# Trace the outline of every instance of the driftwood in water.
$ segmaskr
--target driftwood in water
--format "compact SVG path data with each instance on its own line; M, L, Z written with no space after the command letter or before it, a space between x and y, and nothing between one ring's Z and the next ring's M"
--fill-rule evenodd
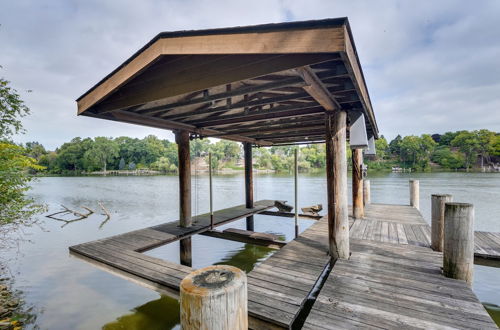
M99 206L100 206L104 213L103 215L106 215L106 217L104 221L100 224L99 228L101 228L110 220L111 216L107 209L104 206L101 202L98 202Z
M274 205L279 211L284 212L291 212L293 210L293 206L291 206L287 204L284 202L279 201L275 201Z
M323 209L322 204L318 204L313 206L305 207L301 208L302 212L306 214L310 214L316 216L318 216L320 211Z
M85 207L80 207L85 209L89 212L87 213L81 213L77 211L70 209L65 206L61 204L61 207L65 208L63 209L65 210L57 212L46 216L46 217L59 221L60 221L65 223L61 226L61 228L69 224L70 223L80 221L87 218L92 214L95 212L89 208ZM76 216L78 218L70 219L64 219L60 217L56 217L56 215L61 215L70 214L70 213Z
M69 208L61 204L61 206L64 210L53 213L45 216L56 221L64 222L61 228L71 223L79 221L86 219L90 216L95 213L95 211L85 206L80 206L81 209L85 209L88 213L83 213ZM105 220L100 224L99 228L101 228L111 217L110 213L104 206L101 202L98 202L99 206L100 206L104 213L102 215L106 216ZM73 214L76 218L71 219L67 219L60 217L68 214Z

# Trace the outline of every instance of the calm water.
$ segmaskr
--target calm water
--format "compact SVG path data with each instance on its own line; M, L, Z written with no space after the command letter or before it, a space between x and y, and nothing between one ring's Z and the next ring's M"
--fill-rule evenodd
M61 228L62 223L44 218L41 228L35 227L25 230L23 242L17 248L2 252L1 257L8 260L12 271L16 276L15 286L24 292L24 299L38 315L36 322L41 329L178 329L178 302L98 269L69 255L68 246L158 224L176 219L178 214L177 177L173 176L147 177L56 177L42 178L34 184L31 193L35 198L48 204L50 213L60 210L62 204L73 209L82 205L98 210L97 201L101 201L112 214L112 219L99 229L104 216L97 214L85 220L73 223ZM426 219L430 219L430 193L453 193L455 201L473 202L476 209L476 230L500 231L500 174L431 173L424 174L383 174L370 176L373 202L407 204L409 199L408 182L409 177L420 179L421 211ZM236 242L226 241L197 235L193 239L193 267L197 268L217 263L232 264L248 271L257 263L273 253L269 249ZM219 209L244 203L244 175L214 177L214 208ZM255 199L281 199L293 201L293 176L259 175L255 177ZM475 265L474 290L482 301L500 305L500 269ZM299 205L326 204L326 189L324 175L300 175ZM293 220L287 218L255 216L255 231L276 233L288 241L294 232ZM204 176L193 177L193 211L198 214L208 212L208 178ZM179 263L178 244L174 243L146 252L147 254ZM223 227L244 228L244 219ZM300 220L301 231L311 225L311 221Z

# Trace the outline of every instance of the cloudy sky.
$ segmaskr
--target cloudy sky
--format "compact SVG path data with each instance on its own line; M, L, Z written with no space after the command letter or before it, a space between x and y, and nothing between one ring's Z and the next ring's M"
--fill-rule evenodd
M15 138L20 142L36 140L52 149L76 136L126 136L142 137L152 133L171 140L173 136L169 131L165 131L77 116L75 99L124 61L159 32L192 29L197 29L348 16L350 21L356 44L381 133L391 139L397 134L443 133L450 130L486 128L500 132L500 30L498 26L500 14L500 1L405 1L271 0L191 1L59 0L44 1L34 0L0 1L0 76L10 80L33 112L24 122L27 134Z

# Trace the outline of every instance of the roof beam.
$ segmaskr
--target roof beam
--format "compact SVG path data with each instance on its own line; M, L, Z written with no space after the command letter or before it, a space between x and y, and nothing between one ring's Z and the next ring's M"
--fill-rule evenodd
M214 114L218 113L225 112L235 109L259 106L293 100L298 99L310 98L310 95L307 93L303 93L299 94L289 94L275 97L271 98L264 98L249 102L243 101L231 105L227 105L211 108L201 109L173 115L168 116L168 114L160 117L172 120L176 120L188 117L200 115L205 114Z
M301 106L294 106L280 107L259 111L252 112L247 114L243 113L239 114L225 116L212 119L204 119L193 122L187 122L198 127L216 127L220 125L232 124L244 122L250 123L251 122L266 121L275 118L281 118L303 116L309 115L313 113L320 113L324 111L322 107L315 104L305 104Z
M320 79L309 66L304 66L296 69L296 71L302 78L307 85L302 88L313 97L317 102L323 106L325 110L331 111L342 108L339 104L324 85Z
M191 133L196 133L202 135L207 135L220 133L219 131L212 129L201 128L191 125L147 116L144 116L125 111L117 111L112 113L112 117L120 121L164 129L173 130L185 130ZM242 136L234 135L229 135L224 138L231 140L241 142L249 142L264 146L273 144L264 140L258 140Z
M315 120L308 122L300 124L290 125L283 124L279 125L267 125L259 127L252 129L243 130L233 129L225 133L218 135L211 135L211 137L223 137L229 135L236 134L241 135L264 134L274 133L278 132L280 133L298 131L306 130L319 127L320 126L324 127L324 118L315 118Z

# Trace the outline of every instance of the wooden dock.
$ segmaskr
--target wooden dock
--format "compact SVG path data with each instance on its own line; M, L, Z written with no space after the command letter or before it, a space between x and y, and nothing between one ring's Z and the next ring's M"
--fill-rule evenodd
M356 221L351 228L350 233L350 238L359 239L372 240L381 242L390 243L406 244L426 247L430 247L431 243L431 228L423 218L418 210L414 208L402 205L371 204L371 206L365 210L365 219ZM500 260L500 233L475 231L475 258L496 259Z
M497 328L470 288L463 282L447 278L441 274L442 254L429 248L428 227L418 211L409 206L373 204L366 208L364 220L351 221L351 256L349 260L338 260L328 275L330 258L328 254L327 221L325 217L317 221L297 238L283 247L248 273L248 306L250 327L255 329L298 328L302 325L307 329L382 328L470 328L493 329ZM172 224L166 224L71 247L72 254L84 259L103 269L161 292L175 297L178 293L180 280L194 269L145 255L139 252L184 237L195 232L208 231L207 220L204 216L197 219L197 225L189 231ZM217 212L217 224L225 223L250 214L243 206ZM275 201L259 201L251 214L271 208ZM313 291L321 289L309 313L304 308Z

